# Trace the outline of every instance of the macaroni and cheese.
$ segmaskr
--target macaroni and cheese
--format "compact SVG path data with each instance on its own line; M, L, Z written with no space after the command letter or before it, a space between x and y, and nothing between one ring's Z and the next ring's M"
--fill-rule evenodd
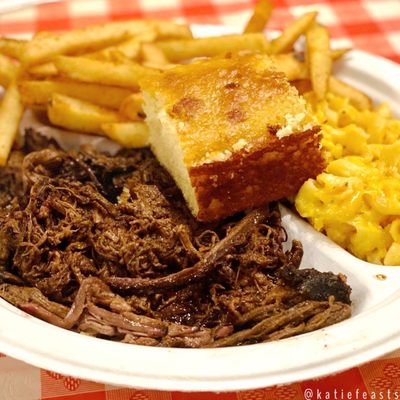
M301 216L307 218L316 229L324 233L335 242L356 256L371 263L390 265L400 265L400 121L393 118L388 105L383 104L373 110L358 110L350 104L348 99L329 94L323 101L317 101L313 94L309 93L305 97L313 109L316 117L321 125L323 137L321 142L325 152L327 167L316 179L310 179L303 184L295 199L295 206Z

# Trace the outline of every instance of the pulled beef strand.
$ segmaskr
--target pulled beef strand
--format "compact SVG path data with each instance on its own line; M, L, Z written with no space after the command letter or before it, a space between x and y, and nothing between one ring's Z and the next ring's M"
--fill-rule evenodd
M142 291L144 290L161 292L178 289L183 286L196 282L202 279L214 270L218 266L217 262L228 254L237 243L243 242L250 232L257 225L263 222L269 216L269 210L266 208L259 208L249 212L241 221L237 223L233 229L229 232L225 238L220 241L194 266L169 275L164 277L154 279L128 278L109 277L106 282L112 287L119 290Z
M132 344L175 347L217 347L243 345L281 339L322 328L346 319L351 315L350 288L343 276L310 268L299 269L303 253L301 242L293 241L290 251L282 248L287 235L282 227L278 205L273 204L212 224L202 224L192 217L179 190L171 178L148 150L125 150L113 157L99 153L86 146L79 152L61 150L54 141L49 141L29 129L24 148L11 154L8 165L0 173L0 297L30 314L59 327L94 336Z
M309 318L325 310L328 306L323 302L304 301L290 308L284 313L280 313L266 318L250 328L239 331L225 338L217 340L212 344L212 347L223 347L237 345L250 340L259 341L271 332L280 330L281 328L290 324L296 325Z

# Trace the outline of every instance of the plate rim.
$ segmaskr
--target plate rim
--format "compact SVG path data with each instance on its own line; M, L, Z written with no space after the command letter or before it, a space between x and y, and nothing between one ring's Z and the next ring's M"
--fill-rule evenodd
M1 351L15 358L39 367L60 373L94 381L145 389L160 390L195 391L231 391L252 389L307 380L333 374L383 355L400 347L400 327L379 334L381 326L392 321L393 313L400 307L400 288L383 304L382 308L368 311L333 326L309 333L275 342L230 348L212 349L182 349L160 348L123 344L85 336L56 327L33 317L0 299L0 320L7 321L7 327L0 325L0 341ZM400 73L400 66L390 60L359 50L353 50L343 63L350 62L360 57ZM257 369L263 359L278 357L292 350L291 355L296 361L293 365L281 366L281 371L261 369ZM313 350L320 356L318 362L298 364L297 357L305 357L310 350L298 345L305 338L310 338L314 346ZM253 366L244 373L230 373L230 377L224 372L237 366L232 362L249 361L249 356L253 362ZM340 328L353 328L354 343L345 343L335 336ZM127 369L123 363L135 358L139 353L147 371ZM90 361L81 360L80 348L98 351L92 354L94 360ZM152 360L167 370L156 375L153 370ZM223 33L227 31L226 26L198 25L204 28L211 26ZM30 339L26 340L26 331L29 327ZM69 344L63 348L59 348L65 341ZM344 354L336 354L339 347ZM199 370L199 363L207 363ZM233 359L231 355L232 349L236 350ZM192 365L192 370L188 365L188 359ZM106 364L113 359L113 365ZM374 340L369 339L374 332ZM55 334L58 340L52 339ZM115 357L126 356L119 359ZM371 327L370 321L374 321Z

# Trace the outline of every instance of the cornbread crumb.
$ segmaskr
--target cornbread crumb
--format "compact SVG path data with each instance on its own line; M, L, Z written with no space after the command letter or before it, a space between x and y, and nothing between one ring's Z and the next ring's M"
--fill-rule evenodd
M235 151L239 151L245 148L248 144L248 142L247 141L243 139L239 139L236 143L232 145L233 150Z
M303 131L304 131L304 127L301 123L304 119L306 117L306 113L300 113L295 115L289 114L285 114L286 125L278 130L275 135L280 139L286 136L288 136L296 132Z

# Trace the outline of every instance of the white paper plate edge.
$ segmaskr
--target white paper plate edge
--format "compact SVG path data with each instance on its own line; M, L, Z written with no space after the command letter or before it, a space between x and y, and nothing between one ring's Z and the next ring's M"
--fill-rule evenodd
M42 368L95 381L149 389L191 391L229 391L262 387L319 377L346 369L382 355L400 347L400 327L395 320L400 304L400 292L395 286L393 294L376 308L365 312L342 323L308 334L278 342L224 349L177 349L155 348L122 344L82 336L44 323L1 301L0 320L8 322L0 326L0 338L2 350L11 356ZM369 85L368 78L378 72L387 82L395 82L400 72L400 67L396 64L360 51L353 51L343 62L343 67L338 73L346 76L345 70L352 66L363 74L363 84ZM343 262L364 263L338 248L338 256ZM372 268L380 273L384 270L395 276L396 285L399 277L398 270L367 265L365 269ZM226 27L207 27L207 35L228 33ZM400 99L400 92L395 91L390 97ZM381 94L375 84L370 92ZM356 72L352 78L356 84L360 75ZM382 101L386 96L376 99ZM30 321L28 328L25 321Z

